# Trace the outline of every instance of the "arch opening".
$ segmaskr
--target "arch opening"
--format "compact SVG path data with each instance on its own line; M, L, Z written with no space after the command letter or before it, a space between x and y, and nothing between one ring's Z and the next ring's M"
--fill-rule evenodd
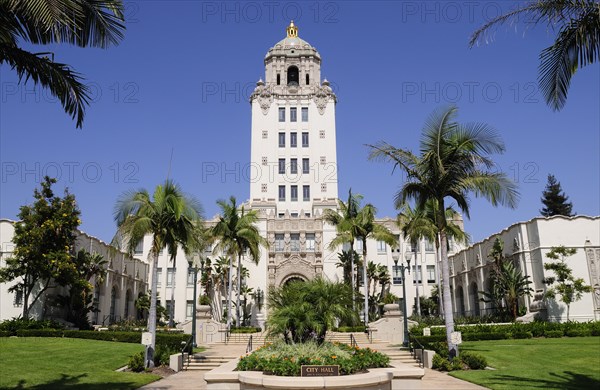
M299 71L297 67L295 66L291 66L288 68L287 75L287 85L290 86L298 86L299 84Z

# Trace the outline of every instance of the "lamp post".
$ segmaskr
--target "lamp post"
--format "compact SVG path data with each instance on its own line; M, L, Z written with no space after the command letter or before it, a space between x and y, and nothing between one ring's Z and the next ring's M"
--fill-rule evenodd
M196 341L196 316L197 294L197 277L198 269L195 262L191 264L194 275L193 282L193 302L192 325L192 347L194 348L197 346ZM203 263L201 260L201 266L203 269Z
M405 254L405 258L406 264L402 263L398 267L399 255L396 251L393 254L393 259L396 269L400 268L399 269L401 273L401 279L403 290L403 319L404 325L403 346L408 348L409 344L408 322L407 318L406 287L405 273L406 269L410 275L410 263L412 255L408 250Z

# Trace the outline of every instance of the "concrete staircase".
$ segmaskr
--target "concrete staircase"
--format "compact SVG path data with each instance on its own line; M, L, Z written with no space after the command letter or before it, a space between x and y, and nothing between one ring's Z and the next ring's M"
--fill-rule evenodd
M225 363L240 356L208 355L208 356L201 354L196 354L190 357L190 361L188 364L184 364L185 370L202 371L209 371L220 366Z
M397 347L392 347L388 344L377 344L369 345L369 347L385 354L389 356L391 361L399 362L403 363L412 367L421 367L419 361L414 358L413 357L408 349Z

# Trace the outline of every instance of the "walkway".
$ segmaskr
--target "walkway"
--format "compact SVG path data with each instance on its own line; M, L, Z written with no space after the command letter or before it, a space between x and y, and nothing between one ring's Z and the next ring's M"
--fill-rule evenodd
M140 388L140 390L197 390L206 389L206 383L204 380L204 375L205 371L183 371ZM444 389L445 390L470 390L485 389L485 388L450 376L444 373L429 369L425 369L425 375L422 379L419 387L417 388L402 386L402 389L411 390L415 389L432 390ZM228 345L214 344L209 346L203 354L207 355L236 356L240 356L244 354L245 350L245 345Z

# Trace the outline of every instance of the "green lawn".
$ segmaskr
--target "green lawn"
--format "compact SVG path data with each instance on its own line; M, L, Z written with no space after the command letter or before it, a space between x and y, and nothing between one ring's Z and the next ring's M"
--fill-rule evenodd
M93 390L108 389L135 389L143 385L159 379L158 375L121 372L114 371L127 364L130 355L143 350L143 345L135 344L79 339L61 338L8 338L2 337L0 341L0 389L19 389L23 388L38 389L89 389Z
M509 340L503 340L467 342L461 345L463 351L473 351L484 355L488 361L488 365L497 370L463 371L451 372L451 375L492 389L535 389L539 388L550 389L600 389L600 337L580 337L576 338Z

